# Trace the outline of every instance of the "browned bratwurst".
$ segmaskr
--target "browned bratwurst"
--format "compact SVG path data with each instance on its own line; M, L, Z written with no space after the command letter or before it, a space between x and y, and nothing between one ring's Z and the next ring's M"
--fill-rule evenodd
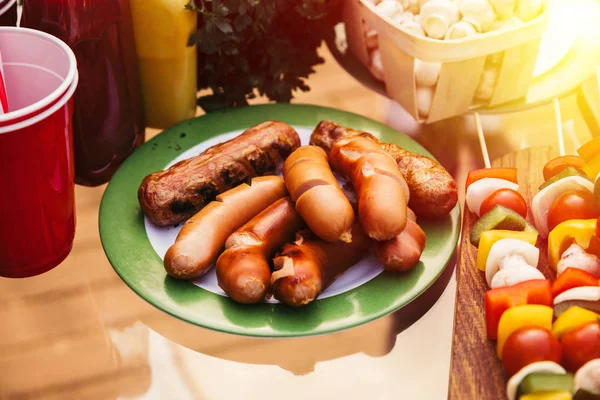
M401 173L405 179L410 189L410 199L409 206L417 215L427 218L437 218L447 215L455 206L458 200L457 184L450 174L441 165L427 157L409 152L394 144L382 142L370 133L347 128L330 121L323 121L315 128L309 144L319 146L329 153L335 142L345 137L362 136L370 139L375 142L395 159Z
M288 196L275 202L231 235L225 245L226 251L217 259L216 270L219 286L234 300L239 303L248 304L257 303L264 299L270 287L272 257L284 244L293 241L296 233L304 227L304 223L296 211L293 203Z
M271 281L275 298L291 307L299 307L311 303L342 274L362 259L370 248L372 241L365 233L358 222L352 228L352 243L340 242L328 242L320 239L310 232L303 232L295 243L285 245L281 253L274 259L275 271L272 275Z
M220 194L243 183L248 183L252 177L274 174L279 171L285 159L300 146L299 136L293 128L282 122L267 121L247 130L235 138L211 147L199 155L180 162L165 170L156 172L145 177L138 191L139 202L146 216L157 226L167 226L183 222L195 214L212 201Z

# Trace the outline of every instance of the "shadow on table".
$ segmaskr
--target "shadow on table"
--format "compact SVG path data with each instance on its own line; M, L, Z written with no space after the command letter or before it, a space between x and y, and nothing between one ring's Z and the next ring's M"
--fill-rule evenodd
M274 339L253 338L222 333L204 329L179 320L159 311L145 314L142 320L147 326L168 339L180 345L209 356L240 363L263 365L276 365L297 375L307 374L313 371L317 363L361 353L374 357L384 357L394 348L398 334L407 329L417 321L437 302L451 278L455 268L454 256L439 278L419 297L401 309L387 316L358 327L335 333L310 337ZM295 323L300 323L311 326L318 326L323 323L317 316L318 302L309 307L295 312L274 312L268 323L273 327L284 331ZM224 307L224 314L229 317L239 315L239 307L245 307L228 301L229 306ZM346 306L340 312L350 314L354 311L352 302L346 302ZM269 307L268 303L257 306Z

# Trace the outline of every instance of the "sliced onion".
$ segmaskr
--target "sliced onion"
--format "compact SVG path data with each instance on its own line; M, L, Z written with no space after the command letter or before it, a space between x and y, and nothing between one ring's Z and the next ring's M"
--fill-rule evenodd
M541 238L547 238L549 233L548 220L548 213L550 208L556 199L561 195L569 191L580 190L587 190L592 194L594 189L594 183L585 178L578 176L570 176L559 180L546 187L536 194L532 201L532 211L534 218L535 225Z
M465 197L466 203L470 211L474 213L478 216L480 216L480 209L483 202L487 197L496 191L505 188L517 191L519 186L513 182L504 179L492 178L483 178L469 185L467 189Z
M533 373L544 373L560 375L567 373L564 368L558 364L551 361L544 361L532 363L524 367L511 377L507 384L507 394L508 400L516 400L518 389L519 386L525 377Z

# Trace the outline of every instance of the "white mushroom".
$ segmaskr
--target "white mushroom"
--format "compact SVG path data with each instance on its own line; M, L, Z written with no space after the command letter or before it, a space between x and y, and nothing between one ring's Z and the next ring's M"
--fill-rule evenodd
M422 3L424 3L428 0L398 0L402 5L405 10L409 11L414 14L418 14L420 12L421 4Z
M517 396L518 388L522 381L529 375L533 373L541 373L561 375L566 373L566 371L563 367L556 363L551 361L539 361L527 365L520 370L514 375L510 379L507 384L507 394L508 400L516 400Z
M416 92L417 107L419 116L424 117L428 116L431 108L434 94L434 89L427 87L417 87Z
M418 22L412 22L408 21L410 22L406 22L401 25L402 29L416 36L426 36L424 31L421 26Z
M460 18L458 6L457 4L449 0L431 0L424 4L420 13L420 22L423 29L429 37L437 39L443 39L448 31L449 27L458 22Z
M543 0L519 0L517 7L515 11L515 15L523 21L527 22L533 19L539 15L542 11L543 7Z
M480 100L487 101L491 99L493 95L498 78L499 74L499 69L495 67L492 68L484 69L479 82L478 86L475 92L475 98Z
M476 27L479 32L487 32L492 25L496 17L496 15L492 6L488 0L462 0L459 4L459 10L463 17L463 20L470 22Z
M395 0L384 0L375 6L375 10L380 16L389 18L393 18L397 14L404 12L404 10L401 4Z
M493 244L489 251L486 263L485 270L486 279L488 286L492 287L494 277L498 275L499 271L513 269L519 270L523 267L531 267L537 270L539 258L539 248L522 240L508 238L499 240Z
M417 86L426 87L432 87L436 85L438 80L441 68L441 63L431 62L425 62L415 58L415 78Z
M529 257L529 262L527 257L517 253L513 253L507 254L500 258L498 262L498 269L501 270L511 268L517 268L523 266L529 266L536 265L539 260L539 248L528 243L523 241L521 241L537 249L537 253L534 258ZM487 263L486 265L486 273L487 271ZM519 240L517 239L509 239L512 240ZM489 260L489 254L488 256L488 262ZM536 253L532 253L532 255Z
M600 395L600 359L596 359L589 361L580 368L577 371L574 378L575 386L575 390L584 390L589 393L596 395Z
M377 79L381 81L384 81L384 75L382 62L381 58L381 54L379 49L378 49L371 51L371 60L370 71L373 76Z
M518 0L489 0L499 18L509 18L514 14L516 5Z
M490 31L494 31L498 30L509 29L523 25L524 23L522 20L515 16L514 16L507 19L500 19L495 21L492 25L490 29Z
M471 23L465 20L462 20L457 23L451 26L447 32L445 38L446 40L451 39L461 39L470 36L476 35L478 32L475 26Z
M518 267L505 269L501 270L494 275L490 285L491 289L512 286L522 282L533 280L545 280L545 275L536 268L530 265L522 265Z
M560 260L557 265L557 274L560 275L569 267L579 269L600 277L600 258L593 254L588 253L577 244L572 244L562 255Z
M395 14L392 19L395 22L401 25L406 22L414 21L414 14L410 12L406 11L403 11L405 12Z

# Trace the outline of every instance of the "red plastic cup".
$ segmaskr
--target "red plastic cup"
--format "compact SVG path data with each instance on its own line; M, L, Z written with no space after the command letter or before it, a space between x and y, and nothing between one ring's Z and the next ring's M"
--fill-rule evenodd
M0 47L2 51L3 69L7 95L9 112L0 116L0 127L10 125L31 118L48 109L61 99L70 87L76 72L76 59L74 53L63 41L53 36L40 31L25 28L5 27L0 27Z
M43 111L33 110L29 118L0 127L0 180L4 192L0 197L0 276L18 278L38 275L59 265L68 255L72 247L75 232L74 171L72 126L73 97L79 81L73 56L74 77L66 92L50 106L46 106ZM0 46L4 52L5 30L19 28L0 28ZM66 45L62 56L68 58L72 53ZM45 98L35 102L47 105ZM31 87L24 83L22 90L27 90ZM23 46L24 53L32 50Z

